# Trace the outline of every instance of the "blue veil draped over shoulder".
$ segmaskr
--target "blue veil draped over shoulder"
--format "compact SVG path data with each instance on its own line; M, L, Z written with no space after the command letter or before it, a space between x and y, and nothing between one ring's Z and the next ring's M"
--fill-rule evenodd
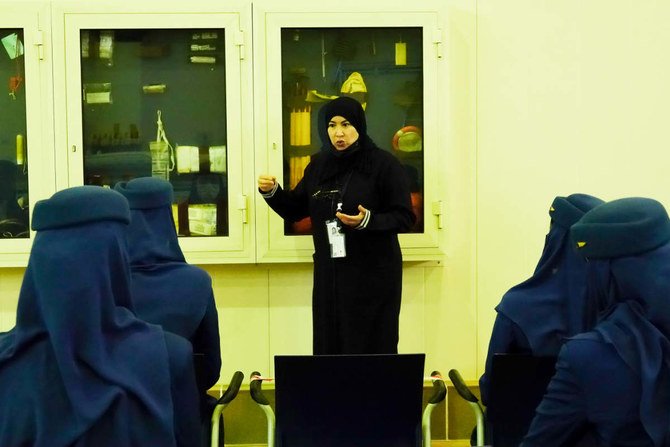
M571 238L582 255L589 260L589 299L599 307L599 324L593 329L606 343L611 344L624 362L640 379L641 386L640 407L640 420L656 447L670 445L670 223L664 206L652 199L632 197L612 201L586 214L572 229Z
M171 209L173 194L172 186L168 181L149 177L144 177L117 184L114 189L126 197L130 205L131 221L128 232L129 250L133 281L132 290L138 315L145 319L162 325L164 329L190 339L202 319L208 304L212 299L211 278L204 270L186 263L183 253L179 245Z
M172 213L173 188L170 182L159 178L143 177L116 184L115 190L125 196L130 206L131 220L127 235L129 244L132 280L131 288L137 315L191 341L194 351L206 355L200 372L201 386L204 391L215 384L219 377L221 365L218 317L212 287L211 276L204 270L186 262L179 244Z
M0 445L30 445L56 447L78 445L149 445L174 446L175 441L167 348L163 331L136 318L133 313L129 286L130 276L125 233L129 217L128 203L123 196L111 190L92 186L83 186L63 190L36 204L32 222L33 229L37 231L20 293L15 328L0 336L0 427Z
M601 199L585 194L573 194L566 197L555 197L549 212L551 219L550 230L546 237L543 252L532 277L512 288L504 295L496 311L510 319L522 330L528 341L534 355L556 356L566 338L587 329L592 319L588 314L585 297L586 289L586 262L572 247L569 237L570 227L582 217L584 213L603 203Z

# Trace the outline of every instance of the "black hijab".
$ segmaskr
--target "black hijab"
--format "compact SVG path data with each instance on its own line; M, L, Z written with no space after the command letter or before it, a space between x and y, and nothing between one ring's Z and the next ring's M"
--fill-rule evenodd
M325 180L333 176L337 176L347 172L353 168L368 173L370 168L369 156L371 150L379 149L367 133L366 116L361 104L353 98L344 96L334 99L323 106L319 112L318 121L319 136L322 142L322 150L326 155L326 167L321 171L320 179ZM356 129L359 135L358 140L345 150L339 151L332 145L328 132L328 124L334 116L342 116Z

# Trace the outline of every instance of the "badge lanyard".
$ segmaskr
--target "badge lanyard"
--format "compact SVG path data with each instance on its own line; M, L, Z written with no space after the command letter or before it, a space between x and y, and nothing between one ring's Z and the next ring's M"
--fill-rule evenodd
M345 238L341 222L338 219L334 218L333 219L326 221L326 229L331 251L331 258L342 258L346 257ZM348 174L341 189L340 189L336 212L341 212L342 210L343 198L353 172L352 169Z
M343 198L353 173L353 169L348 172L348 173L341 189L340 190L339 195L339 199L337 203L336 213L337 212L342 212Z

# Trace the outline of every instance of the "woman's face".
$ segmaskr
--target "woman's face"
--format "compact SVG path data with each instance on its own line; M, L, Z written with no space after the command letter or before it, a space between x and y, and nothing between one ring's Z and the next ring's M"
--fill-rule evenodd
M359 134L353 125L345 118L341 116L335 116L328 122L328 135L333 146L339 151L345 150L352 144L358 140Z

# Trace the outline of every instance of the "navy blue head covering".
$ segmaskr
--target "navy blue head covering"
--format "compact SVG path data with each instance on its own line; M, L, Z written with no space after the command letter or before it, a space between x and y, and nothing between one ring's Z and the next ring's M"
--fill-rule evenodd
M603 203L601 199L585 194L573 194L566 197L555 197L549 212L551 219L550 230L546 237L543 252L532 277L509 290L503 297L496 310L511 320L525 333L534 355L557 355L565 338L584 331L591 320L588 316L585 304L586 274L585 261L572 249L569 238L569 229L585 212Z
M125 236L126 225L130 218L127 200L112 190L91 186L81 186L61 191L35 205L32 224L37 231L20 293L15 328L0 336L0 383L6 384L0 390L0 445L31 445L68 446L107 436L119 445L174 445L173 412L165 337L161 329L137 319L132 312L129 284L130 278Z
M637 197L633 197L615 200L583 217L572 231L572 238L581 255L589 259L602 258L613 258L647 252L667 242L670 238L670 226L667 213L663 205L654 199Z
M173 189L171 183L166 180L150 177L143 177L124 182L117 183L114 189L122 194L129 202L131 213L131 221L128 233L129 251L131 263L133 267L144 265L148 266L158 263L174 261L175 262L186 262L179 244L172 213Z
M670 221L664 207L656 200L645 198L626 198L609 202L586 214L572 229L571 237L580 252L589 258L589 269L598 269L597 273L590 275L588 285L591 297L601 308L601 320L594 330L606 342L612 345L625 363L641 378L640 418L647 432L653 440L655 446L670 446L670 328Z
M132 293L137 315L147 321L161 325L165 329L189 339L193 337L212 298L211 278L204 270L186 263L184 256L179 246L171 209L173 190L171 183L165 180L149 177L143 177L119 183L114 187L129 200L131 212L131 222L127 233L132 273Z

